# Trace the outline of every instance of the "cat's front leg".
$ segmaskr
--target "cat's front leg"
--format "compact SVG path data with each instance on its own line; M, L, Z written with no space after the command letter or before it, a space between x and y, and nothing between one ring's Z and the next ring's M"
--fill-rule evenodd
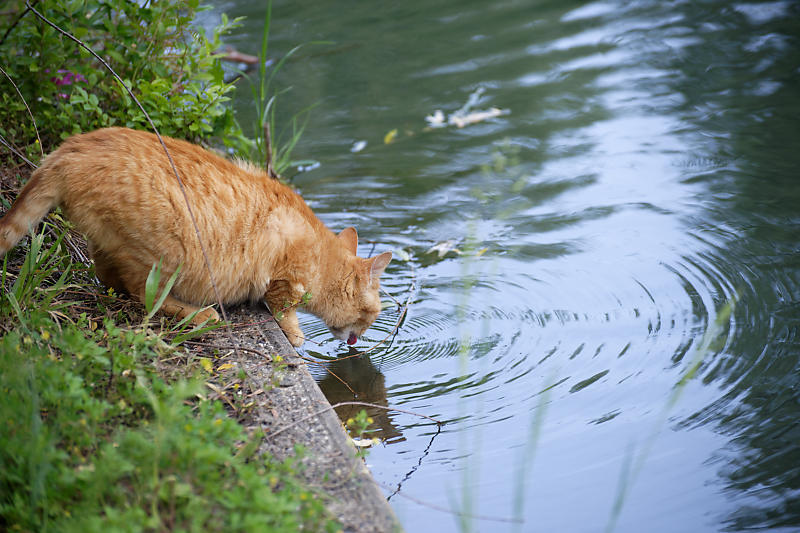
M298 318L295 310L293 309L278 313L280 318L276 317L280 326L290 343L295 347L300 347L304 342L304 335L299 326Z
M296 310L301 301L303 295L302 291L295 288L289 282L282 280L275 280L270 283L268 291L265 295L265 299L270 311L273 315L289 341L294 347L300 347L304 341L304 336L302 331L299 326Z

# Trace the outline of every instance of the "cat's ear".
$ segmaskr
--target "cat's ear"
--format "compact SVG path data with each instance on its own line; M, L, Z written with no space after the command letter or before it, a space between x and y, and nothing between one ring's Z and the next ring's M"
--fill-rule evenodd
M352 252L353 254L357 254L358 237L356 229L353 227L348 227L341 231L338 235L339 239L341 239L346 248Z
M389 250L367 260L371 263L370 268L370 282L380 277L392 259L392 253Z

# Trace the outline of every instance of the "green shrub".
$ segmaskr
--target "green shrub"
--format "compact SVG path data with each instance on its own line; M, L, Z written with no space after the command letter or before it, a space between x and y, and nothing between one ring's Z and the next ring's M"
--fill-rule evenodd
M233 86L224 82L218 50L221 35L235 26L237 21L228 21L225 16L210 38L190 26L199 8L198 0L178 2L132 2L125 0L47 0L33 6L43 15L84 42L101 56L132 89L163 134L195 141L212 136L224 137L230 142L244 139L230 106L224 105ZM31 108L41 133L45 153L61 140L72 134L112 125L149 129L145 117L102 64L79 46L25 9L24 0L14 0L5 9L17 12L0 20L0 61L3 68L14 81ZM6 78L2 77L0 95L0 134L35 157L40 152L32 124L23 103Z

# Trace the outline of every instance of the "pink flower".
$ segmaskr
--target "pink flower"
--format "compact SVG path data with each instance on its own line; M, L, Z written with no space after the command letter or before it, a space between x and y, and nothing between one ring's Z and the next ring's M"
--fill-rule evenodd
M87 82L87 79L81 74L77 73L67 70L63 69L59 69L56 73L63 75L59 77L52 77L51 80L58 86L70 85L74 83ZM49 73L49 68L44 71Z

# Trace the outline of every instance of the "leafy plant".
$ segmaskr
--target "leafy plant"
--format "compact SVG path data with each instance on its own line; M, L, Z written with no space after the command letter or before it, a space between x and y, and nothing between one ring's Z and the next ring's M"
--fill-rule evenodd
M369 427L375 422L363 408L355 416L348 419L345 424L353 442L357 448L357 456L363 458L366 456L368 447L380 441L377 437L369 438L369 434L376 430Z
M161 307L163 303L176 281L180 271L180 265L163 286L160 295L158 293L162 269L162 260L160 259L158 263L154 263L148 275L145 285L145 299L144 303L147 313L144 320L146 322L150 320Z
M209 38L191 26L199 7L199 0L180 2L130 2L126 0L88 1L52 0L35 6L44 16L70 32L100 54L134 92L163 134L197 141L208 136L243 136L226 101L233 86L224 82L219 50L221 35L237 26L238 20L231 21L224 16ZM6 8L14 14L0 20L0 54L4 69L16 83L39 124L48 124L41 137L46 152L61 139L73 134L111 125L150 128L141 111L133 106L127 93L98 61L26 9L24 0L15 0ZM36 157L39 151L33 126L22 101L10 86L0 92L0 134L16 146L26 146L27 156ZM0 83L11 83L0 77Z
M300 300L293 302L284 301L282 308L278 310L272 310L274 314L275 319L279 322L284 319L286 311L304 306L308 304L311 300L313 296L311 292L307 291L302 296Z
M33 235L30 240L30 247L22 265L3 303L11 307L18 317L22 318L22 308L37 306L59 311L68 306L69 302L55 301L57 295L61 294L66 287L71 271L72 265L68 255L63 253L61 246L65 233L61 232L54 243L47 248L43 247L47 226L39 234ZM0 276L0 287L5 287L9 274L7 268L8 254L4 259L3 270ZM43 281L58 276L54 284L47 286Z
M161 285L162 259L158 262L153 264L145 283L145 298L144 302L146 314L143 320L144 324L148 323L160 309L175 283L180 272L180 265L163 285ZM199 336L222 326L221 323L194 325L193 321L200 310L197 310L176 322L162 320L162 332L165 336L170 337L172 345L178 345L184 341ZM162 289L159 294L159 287Z

